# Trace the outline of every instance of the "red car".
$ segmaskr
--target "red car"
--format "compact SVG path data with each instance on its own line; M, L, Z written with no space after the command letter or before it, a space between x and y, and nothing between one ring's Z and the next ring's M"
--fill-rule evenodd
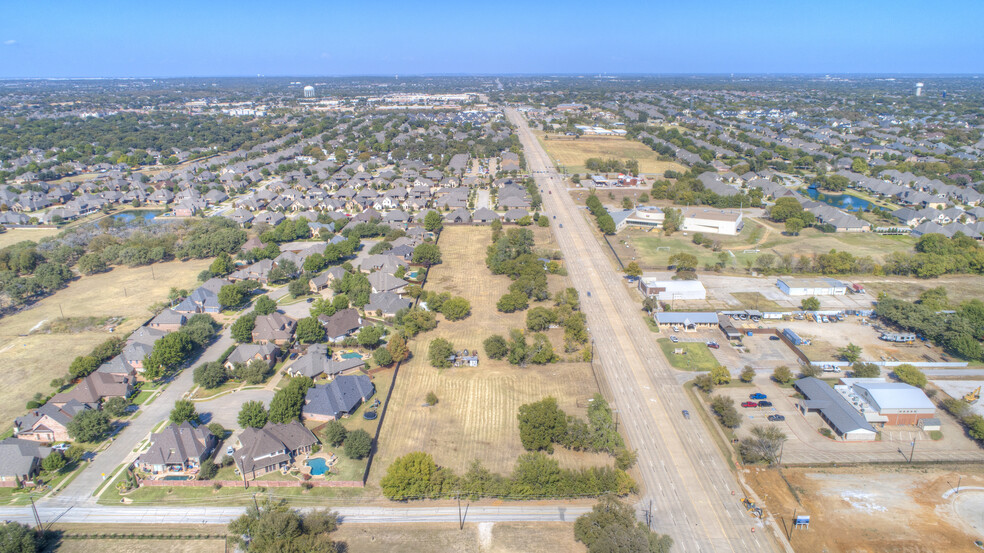
M741 406L745 408L752 408L757 407L760 405L756 402L752 401L746 401L741 403Z

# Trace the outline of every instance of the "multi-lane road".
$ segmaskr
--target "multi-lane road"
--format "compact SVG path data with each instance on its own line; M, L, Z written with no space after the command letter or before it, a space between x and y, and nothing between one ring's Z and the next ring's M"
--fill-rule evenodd
M507 118L516 126L529 168L542 192L545 212L557 220L551 220L572 281L579 291L598 359L614 406L618 411L630 444L638 450L638 469L642 479L643 499L639 506L648 510L651 502L654 528L673 537L676 551L752 552L772 551L780 548L766 528L746 513L739 502L743 494L727 463L698 418L686 419L681 415L684 409L694 409L644 321L639 303L632 300L619 275L615 272L583 214L567 192L565 183L556 172L550 159L517 109L507 109Z

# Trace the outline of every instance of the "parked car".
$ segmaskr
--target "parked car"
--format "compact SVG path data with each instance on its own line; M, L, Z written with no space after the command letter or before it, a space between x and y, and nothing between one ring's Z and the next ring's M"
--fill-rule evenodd
M771 402L767 401L759 401L757 405L759 406L757 407L772 407L773 405Z
M772 415L770 415L766 418L770 421L776 422L779 421L784 421L785 419L784 415L776 414Z
M684 418L686 419L690 419L690 415L688 410L683 410L682 413Z
M707 347L714 349L719 349L720 347L720 345L715 342L711 341L711 342L706 343Z
M745 408L752 408L757 407L760 405L759 404L753 401L746 401L741 403L741 406Z
M767 395L766 395L762 393L754 393L749 396L749 399L756 400L762 400L767 399Z
M52 450L65 452L64 451L68 450L71 445L72 444L65 442L67 443L63 443L52 446L51 448Z
M234 451L235 451L233 447L232 446L228 446L226 450L226 455L233 455Z
M773 341L778 341L780 340L779 336L773 335L768 338Z
M675 336L670 336L670 338L671 342L676 343L678 343L680 339Z

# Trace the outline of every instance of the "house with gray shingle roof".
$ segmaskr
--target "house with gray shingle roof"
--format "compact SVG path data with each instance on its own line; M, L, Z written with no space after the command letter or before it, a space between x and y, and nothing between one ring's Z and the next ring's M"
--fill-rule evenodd
M280 424L269 422L261 429L247 428L240 434L241 447L234 453L233 457L241 474L250 479L284 468L290 465L295 457L301 454L310 453L313 447L318 441L314 434L302 424L296 420L286 424Z
M32 481L35 476L40 472L41 463L51 452L50 448L41 446L38 442L11 437L0 441L0 487L18 487Z
M16 418L14 422L15 429L14 434L16 438L45 443L51 443L70 440L67 429L68 424L80 412L91 407L77 400L72 400L59 406L50 402L30 411L23 416Z
M197 473L203 461L209 457L219 441L206 426L196 427L186 421L179 425L173 423L157 433L152 433L148 450L141 454L136 461L137 467L154 474L174 472Z
M340 375L329 383L312 387L307 392L302 410L302 417L307 420L325 421L336 420L353 412L364 402L374 395L375 388L369 377L365 375Z

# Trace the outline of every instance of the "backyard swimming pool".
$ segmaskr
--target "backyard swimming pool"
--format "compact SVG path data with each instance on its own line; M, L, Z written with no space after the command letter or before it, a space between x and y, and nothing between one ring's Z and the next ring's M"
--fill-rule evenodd
M304 463L311 468L311 475L316 476L324 475L328 471L327 463L326 459L322 458L312 458L314 459L309 459Z
M192 476L186 475L168 475L163 478L163 480L177 481L181 481L190 480Z
M362 355L356 352L352 352L350 353L345 353L341 355L342 360L343 359L349 359L360 358L363 356Z

